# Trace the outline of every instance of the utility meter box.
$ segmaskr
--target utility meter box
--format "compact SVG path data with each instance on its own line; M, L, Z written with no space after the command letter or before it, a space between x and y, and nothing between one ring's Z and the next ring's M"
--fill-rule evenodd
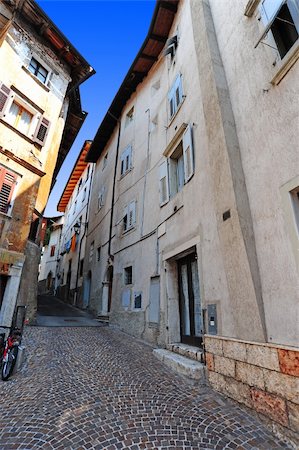
M208 334L215 335L217 335L217 313L216 304L209 304L211 305L207 305L208 327Z

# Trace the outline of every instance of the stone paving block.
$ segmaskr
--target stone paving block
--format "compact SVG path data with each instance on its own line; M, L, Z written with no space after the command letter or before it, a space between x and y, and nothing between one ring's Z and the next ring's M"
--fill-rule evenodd
M237 361L236 364L236 379L251 386L254 386L264 390L265 386L263 375L263 369L243 362Z
M253 403L253 407L259 412L269 417L273 420L285 426L288 426L288 418L286 404L285 400L272 394L252 388L251 387L251 392Z
M229 340L224 340L223 343L223 355L232 359L234 359L238 361L246 361L246 344L242 342L231 341Z
M290 428L296 432L299 433L299 405L288 401L287 404L288 415L289 415Z
M275 348L264 346L262 345L246 344L247 357L246 362L250 364L265 368L276 371L280 371L278 356L277 349Z
M215 355L214 358L214 370L219 373L229 376L233 378L235 377L235 361L231 359Z
M204 339L205 350L210 353L221 356L223 355L222 340L205 336Z
M299 351L295 351L280 349L278 349L278 354L280 369L283 373L294 376L299 377Z
M299 404L299 378L268 370L264 370L264 378L266 390L271 393L279 395L284 398L294 403Z

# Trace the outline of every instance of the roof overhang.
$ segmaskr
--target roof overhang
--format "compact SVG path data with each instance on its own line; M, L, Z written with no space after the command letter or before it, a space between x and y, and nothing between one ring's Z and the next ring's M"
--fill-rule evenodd
M85 159L88 151L91 145L92 141L85 141L75 164L59 201L57 208L58 212L65 212L66 207L70 199L79 180L88 164Z
M157 60L166 43L179 4L179 0L157 0L153 16L147 36L116 95L109 108L97 132L86 158L89 162L96 162L104 149L113 132L117 122L126 103L139 84L145 78L152 67Z

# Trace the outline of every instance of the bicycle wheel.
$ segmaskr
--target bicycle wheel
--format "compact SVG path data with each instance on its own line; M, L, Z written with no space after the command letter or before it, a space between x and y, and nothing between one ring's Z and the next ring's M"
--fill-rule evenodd
M15 346L8 350L7 360L3 361L2 365L1 376L3 381L6 381L11 375L15 366L18 353L18 348L19 347Z

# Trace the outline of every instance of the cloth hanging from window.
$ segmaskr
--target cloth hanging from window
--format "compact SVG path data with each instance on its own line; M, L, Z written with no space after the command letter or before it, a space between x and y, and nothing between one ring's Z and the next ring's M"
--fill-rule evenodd
M75 252L76 248L76 234L74 234L71 239L71 251L74 252Z

